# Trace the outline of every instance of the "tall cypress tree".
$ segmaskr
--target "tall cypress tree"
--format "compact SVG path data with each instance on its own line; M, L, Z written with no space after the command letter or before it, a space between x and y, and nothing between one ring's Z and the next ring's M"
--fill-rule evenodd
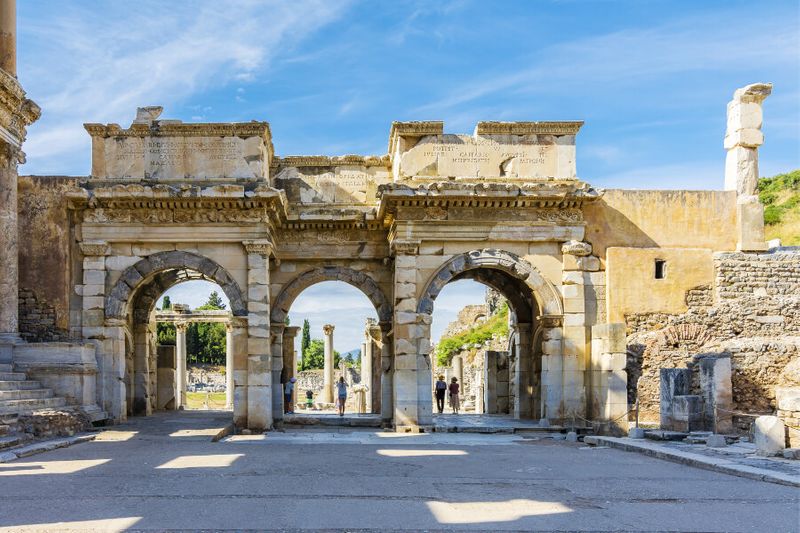
M308 363L306 359L306 353L309 347L311 342L310 331L310 324L308 319L305 319L303 325L301 337L301 370L305 370L308 369Z

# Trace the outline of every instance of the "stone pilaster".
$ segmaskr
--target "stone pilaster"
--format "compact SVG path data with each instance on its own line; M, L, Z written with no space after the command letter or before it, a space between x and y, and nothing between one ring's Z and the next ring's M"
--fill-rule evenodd
M252 430L267 430L273 426L273 396L272 353L270 338L270 314L269 259L273 249L270 241L266 240L245 241L244 244L248 260L248 308L247 419L247 426ZM279 383L273 385L279 388Z
M767 249L764 239L763 206L757 197L757 190L759 174L758 165L758 147L764 143L764 137L761 128L763 120L762 103L771 93L772 84L756 83L736 90L732 100L727 107L727 125L724 146L727 151L725 167L725 190L737 191L737 248L742 251L762 251Z
M187 369L186 336L187 324L180 322L175 324L176 328L176 391L177 395L176 402L176 409L183 409L186 405Z
M394 422L398 431L416 430L432 424L432 409L431 390L432 368L430 358L430 327L433 319L429 313L416 313L418 288L416 278L419 241L394 240L392 246L395 256L394 291L394 374L393 378Z
M248 346L249 342L247 318L234 316L229 323L232 329L231 333L233 369L233 407L234 423L236 427L247 427L248 397Z
M233 325L227 322L226 327L226 409L233 409L234 403L234 352Z
M324 381L323 386L323 403L333 403L334 399L333 389L334 371L334 359L333 334L335 326L327 324L323 326L324 340L324 366L323 377Z
M563 390L562 317L550 316L540 317L542 346L542 365L541 376L542 386L543 418L556 421L562 420L564 414L562 402Z
M514 366L513 382L511 384L511 392L514 393L511 411L515 418L539 418L540 412L536 408L538 401L534 399L534 394L532 350L531 324L514 324L515 333L514 337L516 358L513 362Z
M282 377L283 371L283 335L285 327L285 323L271 323L270 328L271 358L272 390L272 407L273 425L279 428L282 423L284 415L284 399L283 389L285 381Z
M391 427L394 414L394 406L393 402L394 394L393 385L394 381L393 354L393 335L391 322L379 322L381 332L380 361L380 367L381 371L380 378L381 397L380 410L382 425L384 427Z

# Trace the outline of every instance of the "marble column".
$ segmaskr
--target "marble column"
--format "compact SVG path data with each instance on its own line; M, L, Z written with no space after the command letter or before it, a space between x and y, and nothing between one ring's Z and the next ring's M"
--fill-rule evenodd
M176 390L177 394L176 403L176 409L184 409L186 402L187 369L186 344L186 335L187 323L176 323Z
M12 76L16 77L16 0L0 0L0 68Z
M233 409L234 391L234 362L233 339L233 326L229 322L226 326L226 409Z
M324 375L323 398L323 403L333 403L334 399L333 390L334 366L333 332L336 326L328 324L323 326L324 340Z
M296 375L297 368L297 364L295 348L295 339L301 327L293 326L286 326L283 332L283 374L287 382ZM296 385L293 391L291 405L288 407L293 411L297 401L297 389Z
M13 344L19 341L18 322L18 247L17 206L18 182L17 165L24 162L24 154L21 149L26 136L26 127L38 119L42 111L35 103L25 97L25 93L16 78L16 2L12 0L0 0L0 303L0 363L10 363Z
M371 336L367 333L366 340L362 345L361 372L361 381L367 388L365 394L366 412L372 412L373 382L372 384L372 367L373 355L372 350L373 344Z

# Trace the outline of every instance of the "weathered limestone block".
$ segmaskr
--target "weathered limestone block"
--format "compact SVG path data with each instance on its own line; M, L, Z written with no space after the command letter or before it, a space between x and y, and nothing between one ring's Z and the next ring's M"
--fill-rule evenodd
M698 395L678 395L673 397L671 408L671 427L665 429L684 432L698 431L703 429L702 397Z
M723 356L717 357L709 356L703 358L699 361L700 373L700 385L705 413L706 429L719 433L730 433L733 428L731 411L733 406L732 391L732 380L731 361L729 356Z
M780 454L786 446L785 439L785 428L783 423L778 417L772 416L759 416L754 423L754 441L759 455L772 456Z

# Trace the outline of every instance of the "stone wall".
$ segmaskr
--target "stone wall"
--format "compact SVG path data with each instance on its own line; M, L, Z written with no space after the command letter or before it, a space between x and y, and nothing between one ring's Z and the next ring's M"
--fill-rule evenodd
M69 326L70 298L74 284L78 281L74 276L81 276L80 268L75 268L71 251L74 238L70 220L70 213L64 200L66 191L78 184L78 178L46 176L20 176L19 183L19 287L27 300L32 291L37 302L24 303L20 293L20 328L28 328L25 332L40 340L54 340L64 338ZM51 309L54 326L49 325ZM43 314L49 316L42 322Z
M69 341L68 332L58 327L58 321L55 306L48 304L48 302L39 300L35 292L31 289L21 288L19 292L19 329L21 337L28 342Z
M731 355L734 410L749 413L771 413L776 409L775 390L781 370L800 354L800 249L779 249L768 253L718 253L714 255L714 287L697 287L686 292L687 313L674 315L652 313L627 315L628 347L629 402L639 398L642 420L658 420L658 368L689 367L695 369L698 356L713 354ZM747 426L747 417L741 417L737 422L740 427Z

